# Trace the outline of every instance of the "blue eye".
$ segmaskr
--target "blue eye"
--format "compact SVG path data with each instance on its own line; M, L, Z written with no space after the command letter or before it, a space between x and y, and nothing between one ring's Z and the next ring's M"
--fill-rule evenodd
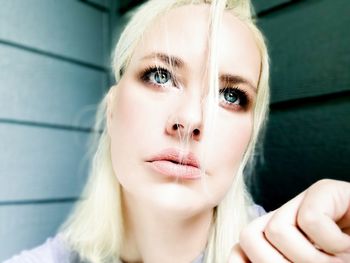
M152 73L153 75L154 80L159 84L163 85L166 84L171 77L169 72L166 72L162 70L157 70L156 72Z
M225 106L232 107L246 107L248 104L248 96L245 91L242 90L236 87L235 88L229 87L228 88L224 88L219 91L219 100L223 102Z
M222 92L224 97L224 98L228 103L235 104L240 104L240 101L239 96L235 90L231 89L226 89Z
M141 75L141 79L147 83L158 86L176 86L172 75L167 69L159 67L150 67L143 71Z
M224 99L226 103L233 104L240 104L240 96L236 90L232 88L226 88L221 90L220 91L220 98L222 98Z

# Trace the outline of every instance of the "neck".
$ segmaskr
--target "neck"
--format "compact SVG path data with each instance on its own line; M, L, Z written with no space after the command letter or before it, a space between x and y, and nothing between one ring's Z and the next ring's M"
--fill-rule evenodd
M123 198L125 230L123 244L121 251L121 257L124 262L130 262L134 263L138 262L151 263L157 262L170 263L192 262L204 251L209 235L210 228L212 221L212 209L190 217L176 217L156 211L145 206L145 203L139 203L125 194Z

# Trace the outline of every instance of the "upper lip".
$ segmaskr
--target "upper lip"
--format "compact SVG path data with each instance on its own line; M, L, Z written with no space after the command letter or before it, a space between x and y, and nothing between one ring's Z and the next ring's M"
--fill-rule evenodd
M200 168L200 164L197 158L193 153L189 152L182 151L174 148L167 148L169 149L165 149L159 153L151 157L148 161L149 162L165 160L165 161L169 161L185 165L194 166L192 167Z

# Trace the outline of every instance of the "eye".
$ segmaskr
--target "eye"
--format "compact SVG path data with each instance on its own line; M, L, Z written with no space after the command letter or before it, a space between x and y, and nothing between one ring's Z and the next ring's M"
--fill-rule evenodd
M220 102L224 103L225 106L230 107L246 107L248 103L248 97L245 91L242 90L236 87L235 88L229 87L228 88L224 88L219 91L219 98Z
M167 86L172 85L170 86L175 86L174 80L172 75L167 69L159 67L150 67L143 71L141 75L141 79L147 83L158 86Z
M233 104L240 104L240 100L239 96L235 90L231 89L225 89L222 93L224 98L228 103Z
M154 79L157 83L162 85L165 84L169 81L170 77L171 77L169 72L161 71L157 71L151 74L154 74Z

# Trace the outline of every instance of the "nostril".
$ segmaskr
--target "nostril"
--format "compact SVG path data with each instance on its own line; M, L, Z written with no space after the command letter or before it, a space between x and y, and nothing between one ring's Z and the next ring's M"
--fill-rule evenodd
M179 129L179 132L187 132L184 129L186 128L181 124L176 123L171 126L172 131L178 131ZM191 136L196 136L197 138L200 134L200 129L196 128L197 129L193 129L192 132Z
M198 129L194 129L193 134L193 135L198 136L200 134L200 130Z
M173 130L178 130L180 128L184 128L184 126L180 124L174 124L172 127Z

